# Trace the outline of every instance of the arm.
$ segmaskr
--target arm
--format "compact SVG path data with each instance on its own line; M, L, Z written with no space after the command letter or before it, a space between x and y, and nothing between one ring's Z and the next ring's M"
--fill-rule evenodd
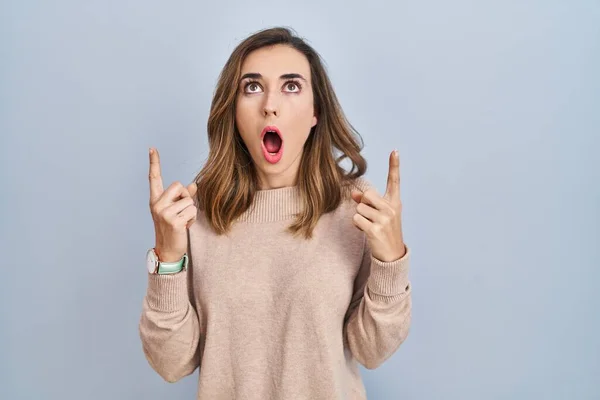
M199 366L201 356L200 331L198 313L194 303L193 293L189 293L193 283L192 274L189 229L197 217L197 205L194 199L198 188L195 182L186 187L179 182L174 182L165 190L163 186L158 150L149 148L150 209L154 225L156 247L167 249L173 254L183 254L187 250L189 258L188 268L174 275L157 275L148 273L148 284L139 325L139 332L144 353L150 365L161 377L170 382L174 382L191 373Z
M193 298L188 292L188 275L191 271L189 269L173 275L148 275L148 287L139 324L139 331L144 353L151 367L164 379L169 382L175 382L192 373L200 365L201 349L201 333L197 309L189 299Z
M355 280L354 294L345 319L344 333L346 342L353 356L368 369L375 369L391 356L405 340L408 335L411 321L411 287L408 277L410 250L406 248L406 252L400 259L390 262L382 262L372 256L366 239L362 262L359 272Z

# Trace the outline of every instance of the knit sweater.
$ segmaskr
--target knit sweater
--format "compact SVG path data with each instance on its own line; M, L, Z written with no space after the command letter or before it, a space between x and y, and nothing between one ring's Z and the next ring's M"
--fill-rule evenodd
M369 369L376 368L392 355L407 337L411 318L411 288L408 278L410 248L400 260L385 263L372 256L364 233L352 223L356 205L348 196L335 211L323 215L316 226L312 239L292 236L286 229L301 209L298 187L258 190L250 208L234 223L230 232L221 236L214 234L201 211L189 231L188 255L190 260L188 269L173 275L148 274L148 283L139 328L144 353L151 367L168 382L175 382L199 369L197 399L298 400L366 399L366 393L357 363ZM356 188L365 190L371 185L360 177L353 183Z

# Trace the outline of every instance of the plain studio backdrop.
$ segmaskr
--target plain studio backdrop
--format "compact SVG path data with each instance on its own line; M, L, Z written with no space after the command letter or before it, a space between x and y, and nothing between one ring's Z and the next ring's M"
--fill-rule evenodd
M207 157L206 122L217 76L234 46L251 32L277 25L288 25L311 42L324 58L344 111L365 140L369 179L384 193L390 150L400 149L404 236L412 248L413 322L409 337L394 356L376 370L362 369L369 399L600 399L600 325L598 284L600 280L600 6L597 1L522 1L328 2L74 1L12 1L0 5L0 163L1 171L0 312L0 399L191 399L195 396L197 372L174 385L163 382L143 357L137 326L146 287L145 251L155 243L148 203L148 148L155 145L161 152L165 185L177 180L189 183Z

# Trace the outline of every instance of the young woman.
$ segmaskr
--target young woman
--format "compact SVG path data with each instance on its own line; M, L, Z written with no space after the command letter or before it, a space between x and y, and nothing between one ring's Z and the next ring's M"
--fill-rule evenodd
M157 150L150 149L150 206L155 228L156 246L148 252L148 285L139 327L144 352L151 366L166 380L173 383L199 369L198 399L366 399L358 363L372 370L390 357L407 337L411 316L411 287L408 279L409 253L402 236L398 153L391 151L386 193L381 197L363 177L366 167L356 133L346 119L318 54L307 43L283 27L256 32L236 47L221 73L213 99L208 124L210 152L204 167L189 187L176 182L164 190ZM349 172L340 165L345 159L352 164Z

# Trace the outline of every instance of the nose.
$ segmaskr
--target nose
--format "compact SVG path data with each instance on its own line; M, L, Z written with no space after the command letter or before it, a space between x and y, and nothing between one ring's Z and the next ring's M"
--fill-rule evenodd
M276 94L270 94L270 93L265 96L265 100L263 108L263 113L265 117L272 116L278 116L279 112L278 100Z

